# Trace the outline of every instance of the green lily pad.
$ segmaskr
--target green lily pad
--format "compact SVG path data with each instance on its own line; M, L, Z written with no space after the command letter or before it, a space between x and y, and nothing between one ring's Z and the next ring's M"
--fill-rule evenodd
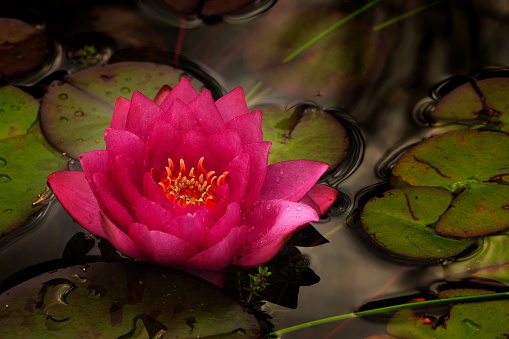
M306 43L344 18L347 14L328 8L307 8L281 13L275 11L273 21L269 12L258 28L252 32L250 39L264 43L247 44L244 55L246 68L251 71L255 71L262 81L271 87L283 92L310 98L317 96L328 97L335 96L352 91L374 78L379 68L383 63L378 33L371 28L355 20L351 20L330 32L292 60L284 62L287 57Z
M509 332L509 316L507 312L509 308L509 300L499 300L495 301L467 303L452 305L448 316L443 317L443 324L436 324L434 316L428 316L426 310L420 309L415 310L409 309L398 311L391 319L387 326L388 333L398 338L413 339L429 338L442 339L496 338L505 338ZM494 293L480 289L455 289L451 290L442 291L438 294L439 299L461 296Z
M457 239L440 236L435 232L434 225L448 207L452 199L452 193L446 190L427 187L406 187L387 191L381 198L376 197L368 201L361 214L361 223L364 230L374 242L392 253L410 258L431 259L446 258L454 256L462 252L475 242L471 239Z
M473 125L484 124L489 128L505 131L509 131L509 78L500 77L468 82L456 88L439 100L430 117L435 121L454 121Z
M269 163L300 159L305 159L319 161L329 164L329 170L335 169L346 157L349 144L347 132L338 120L328 113L315 107L297 106L287 110L277 106L263 106L258 108L263 112L262 124L264 140L272 142L269 159Z
M41 124L44 134L52 145L57 149L71 157L77 159L81 153L105 148L104 139L104 130L109 126L113 112L115 102L118 97L130 98L135 90L139 91L148 97L153 98L161 87L166 84L174 88L184 71L166 65L143 62L121 62L101 67L95 67L63 77L65 82L55 81L50 84L48 91L43 98L41 106ZM190 82L196 90L200 91L203 87L203 83L192 77Z
M42 135L36 120L39 107L38 101L21 90L11 86L0 87L0 221L0 237L4 236L25 223L27 219L41 209L42 205L32 205L45 191L47 177L50 173L67 169L67 161L65 157L51 148Z
M217 287L203 280L169 268L138 263L93 263L85 266L75 266L46 273L25 282L3 293L0 297L2 307L0 311L0 337L19 338L159 338L165 337L172 338L263 338L255 318Z
M453 201L450 208L441 216L435 227L436 232L444 236L471 237L492 233L509 228L509 186L495 183L478 183L464 189Z
M438 268L445 277L446 280L455 280L474 277L479 278L485 278L495 280L503 283L509 285L509 250L509 234L507 231L499 234L492 235L488 237L484 237L478 250L467 258L449 263Z
M418 144L400 158L392 171L391 183L392 187L415 186L431 186L445 188L453 191L457 191L476 182L488 181L492 178L509 172L509 135L504 133L492 131L463 130L446 133L433 137Z

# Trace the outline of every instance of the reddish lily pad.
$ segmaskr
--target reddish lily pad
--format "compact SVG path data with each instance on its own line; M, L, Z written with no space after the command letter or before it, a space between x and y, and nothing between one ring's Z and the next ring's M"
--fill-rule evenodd
M13 288L0 295L2 307L0 311L0 337L7 338L159 338L165 337L178 338L263 338L255 318L217 287L203 280L179 271L164 267L133 263L93 263L85 266L75 266L45 273Z
M47 143L41 133L38 124L34 124L36 120L39 107L38 101L21 90L11 86L0 87L0 221L0 237L12 232L15 228L24 224L29 217L41 209L41 205L31 206L45 190L47 177L51 172L67 169L67 159L51 148Z
M33 26L20 20L12 18L0 18L0 52L0 78L11 79L25 75L41 66L48 54L48 47L47 38L37 29Z
M287 110L277 106L264 106L258 107L263 113L262 125L264 140L272 142L269 163L300 159L305 159L319 161L329 164L329 170L333 169L346 157L349 144L349 140L345 129L338 120L328 113L315 107L297 106Z
M53 146L73 158L77 158L81 153L105 148L103 137L105 129L109 126L115 102L118 97L131 98L134 90L140 91L148 97L153 98L161 87L166 84L174 87L184 71L166 65L143 62L120 62L105 66L92 68L64 77L65 82L57 81L52 82L42 101L41 112L41 125L44 133ZM191 83L197 91L203 89L203 83L196 79L192 78Z
M435 121L452 121L465 123L474 125L483 124L492 129L499 129L503 131L509 131L509 78L492 78L476 81L473 78L472 81L459 86L440 99L435 108L431 114L431 118Z
M450 309L449 314L442 317L438 323L434 315L429 316L425 309L407 309L399 311L393 316L387 326L388 333L396 337L408 339L427 338L448 339L485 338L505 338L509 332L509 316L507 312L509 308L509 300L498 300L496 301L467 303L452 305ZM455 289L451 290L442 291L438 294L439 299L461 296L474 295L492 293L492 292L480 289Z
M480 183L465 188L453 201L450 208L441 216L435 227L436 232L444 236L471 237L492 233L509 228L509 186L495 183Z
M427 187L406 187L387 191L381 198L374 197L366 204L361 215L361 221L363 229L372 239L376 243L392 253L410 258L429 259L448 258L456 255L464 251L475 242L471 239L457 239L445 237L437 234L434 229L434 225L448 207L452 199L452 193L446 190Z
M378 33L354 20L350 21L326 35L292 60L284 62L287 57L303 45L345 17L346 14L332 9L305 8L298 11L277 12L277 19L270 20L270 12L260 26L253 31L250 40L255 41L263 41L263 44L247 44L245 52L245 64L247 69L258 72L258 76L269 86L283 92L308 97L322 96L327 97L335 96L354 90L371 79L376 75L379 65L382 65Z
M477 182L488 181L492 178L509 172L509 135L501 132L472 130L462 130L439 135L418 144L402 156L392 170L391 185L395 187L411 186L429 186L440 187L455 191L459 190L468 185Z

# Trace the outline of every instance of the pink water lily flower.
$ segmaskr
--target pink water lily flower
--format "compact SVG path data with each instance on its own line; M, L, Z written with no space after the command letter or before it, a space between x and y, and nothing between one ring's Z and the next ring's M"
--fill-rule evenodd
M327 164L306 160L287 161L268 165L270 143L262 140L261 111L249 112L242 88L235 89L215 102L207 89L199 95L185 78L172 89L167 86L162 88L153 101L138 92L134 93L131 101L123 98L117 99L110 127L105 132L106 149L81 154L80 161L83 171L66 171L53 173L47 180L62 205L75 220L91 233L108 239L116 249L129 256L189 271L218 285L222 285L228 265L249 266L261 264L271 259L294 232L309 222L319 220L319 216L329 208L338 193L335 189L315 183L327 169Z

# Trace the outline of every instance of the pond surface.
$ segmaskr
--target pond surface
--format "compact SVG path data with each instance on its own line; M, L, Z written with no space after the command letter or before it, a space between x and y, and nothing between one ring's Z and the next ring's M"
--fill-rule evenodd
M336 116L344 125L350 138L347 157L322 180L340 191L340 196L324 220L313 225L330 243L300 249L321 282L300 288L297 309L290 309L269 302L262 308L273 317L275 330L322 318L353 312L367 302L414 295L431 290L446 277L448 261L422 261L398 258L386 253L363 235L358 220L358 213L367 199L388 189L387 182L396 159L410 146L425 138L456 128L448 125L426 123L423 117L430 101L431 89L451 76L482 74L495 77L504 76L509 54L509 5L504 1L363 1L359 2L326 0L306 1L293 0L257 1L230 14L203 18L189 14L176 14L162 1L55 1L19 1L13 8L8 1L0 1L0 15L27 21L42 30L49 39L47 60L27 75L6 80L38 98L42 97L51 80L58 79L67 72L73 72L110 61L147 61L181 67L184 73L215 87L218 92L227 92L238 86L244 87L250 108L266 105L292 106L302 103L312 103ZM30 266L60 258L70 238L83 229L71 219L56 200L52 200L33 220L0 240L0 281ZM385 333L389 316L385 314L341 323L331 323L286 334L283 338L365 338L378 333ZM85 46L96 46L99 56L91 59L75 54ZM313 39L317 40L296 56L291 54ZM503 263L507 265L509 254L506 247L496 251L506 251ZM338 25L320 38L320 33ZM100 254L96 246L90 254Z

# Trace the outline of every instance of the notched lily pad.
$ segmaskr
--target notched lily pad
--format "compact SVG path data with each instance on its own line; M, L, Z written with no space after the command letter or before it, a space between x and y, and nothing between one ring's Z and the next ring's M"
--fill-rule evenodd
M263 338L255 318L249 314L235 301L227 296L222 290L207 282L179 271L158 266L135 263L94 263L84 266L75 266L43 274L11 289L0 295L0 336L16 338L158 338L166 337L179 338Z
M281 107L271 105L258 107L263 113L262 125L264 140L272 142L269 159L269 163L300 159L305 159L319 161L329 164L329 170L334 170L346 157L349 146L349 140L346 130L337 119L330 114L315 107L306 105L300 105L286 110Z
M109 126L115 102L118 97L130 98L135 90L139 91L148 97L153 98L161 87L166 84L175 87L184 71L166 65L143 62L121 62L101 67L96 67L63 77L65 82L55 81L50 84L48 91L43 98L41 106L41 125L44 133L52 145L69 156L76 159L82 153L105 148L104 139L104 130ZM191 78L191 83L197 91L201 91L204 84L195 78Z
M410 339L418 338L454 339L477 338L505 338L509 332L509 316L507 312L509 305L509 300L497 300L486 302L475 302L452 305L444 312L436 312L437 308L406 309L397 312L391 319L387 326L389 334L399 338L406 338ZM489 291L480 289L464 289L443 290L438 294L439 299L471 295L494 293Z
M435 108L431 113L431 118L435 121L449 121L465 123L473 125L483 124L488 128L509 131L509 78L499 77L501 78L490 78L477 81L474 79L459 86L440 99Z
M45 191L47 177L50 173L67 169L67 161L65 157L51 148L42 135L36 122L39 105L38 101L21 90L11 86L0 87L0 218L1 222L0 227L1 236L8 234L18 227L24 224L29 217L41 209L42 205L33 206L32 203L38 200L38 195Z
M381 197L371 199L365 206L361 216L361 223L364 230L374 242L394 254L407 257L423 259L435 259L452 257L464 251L475 242L470 239L457 239L445 237L437 234L434 228L435 223L448 207L453 197L452 193L446 190L428 187L407 187L388 191Z

